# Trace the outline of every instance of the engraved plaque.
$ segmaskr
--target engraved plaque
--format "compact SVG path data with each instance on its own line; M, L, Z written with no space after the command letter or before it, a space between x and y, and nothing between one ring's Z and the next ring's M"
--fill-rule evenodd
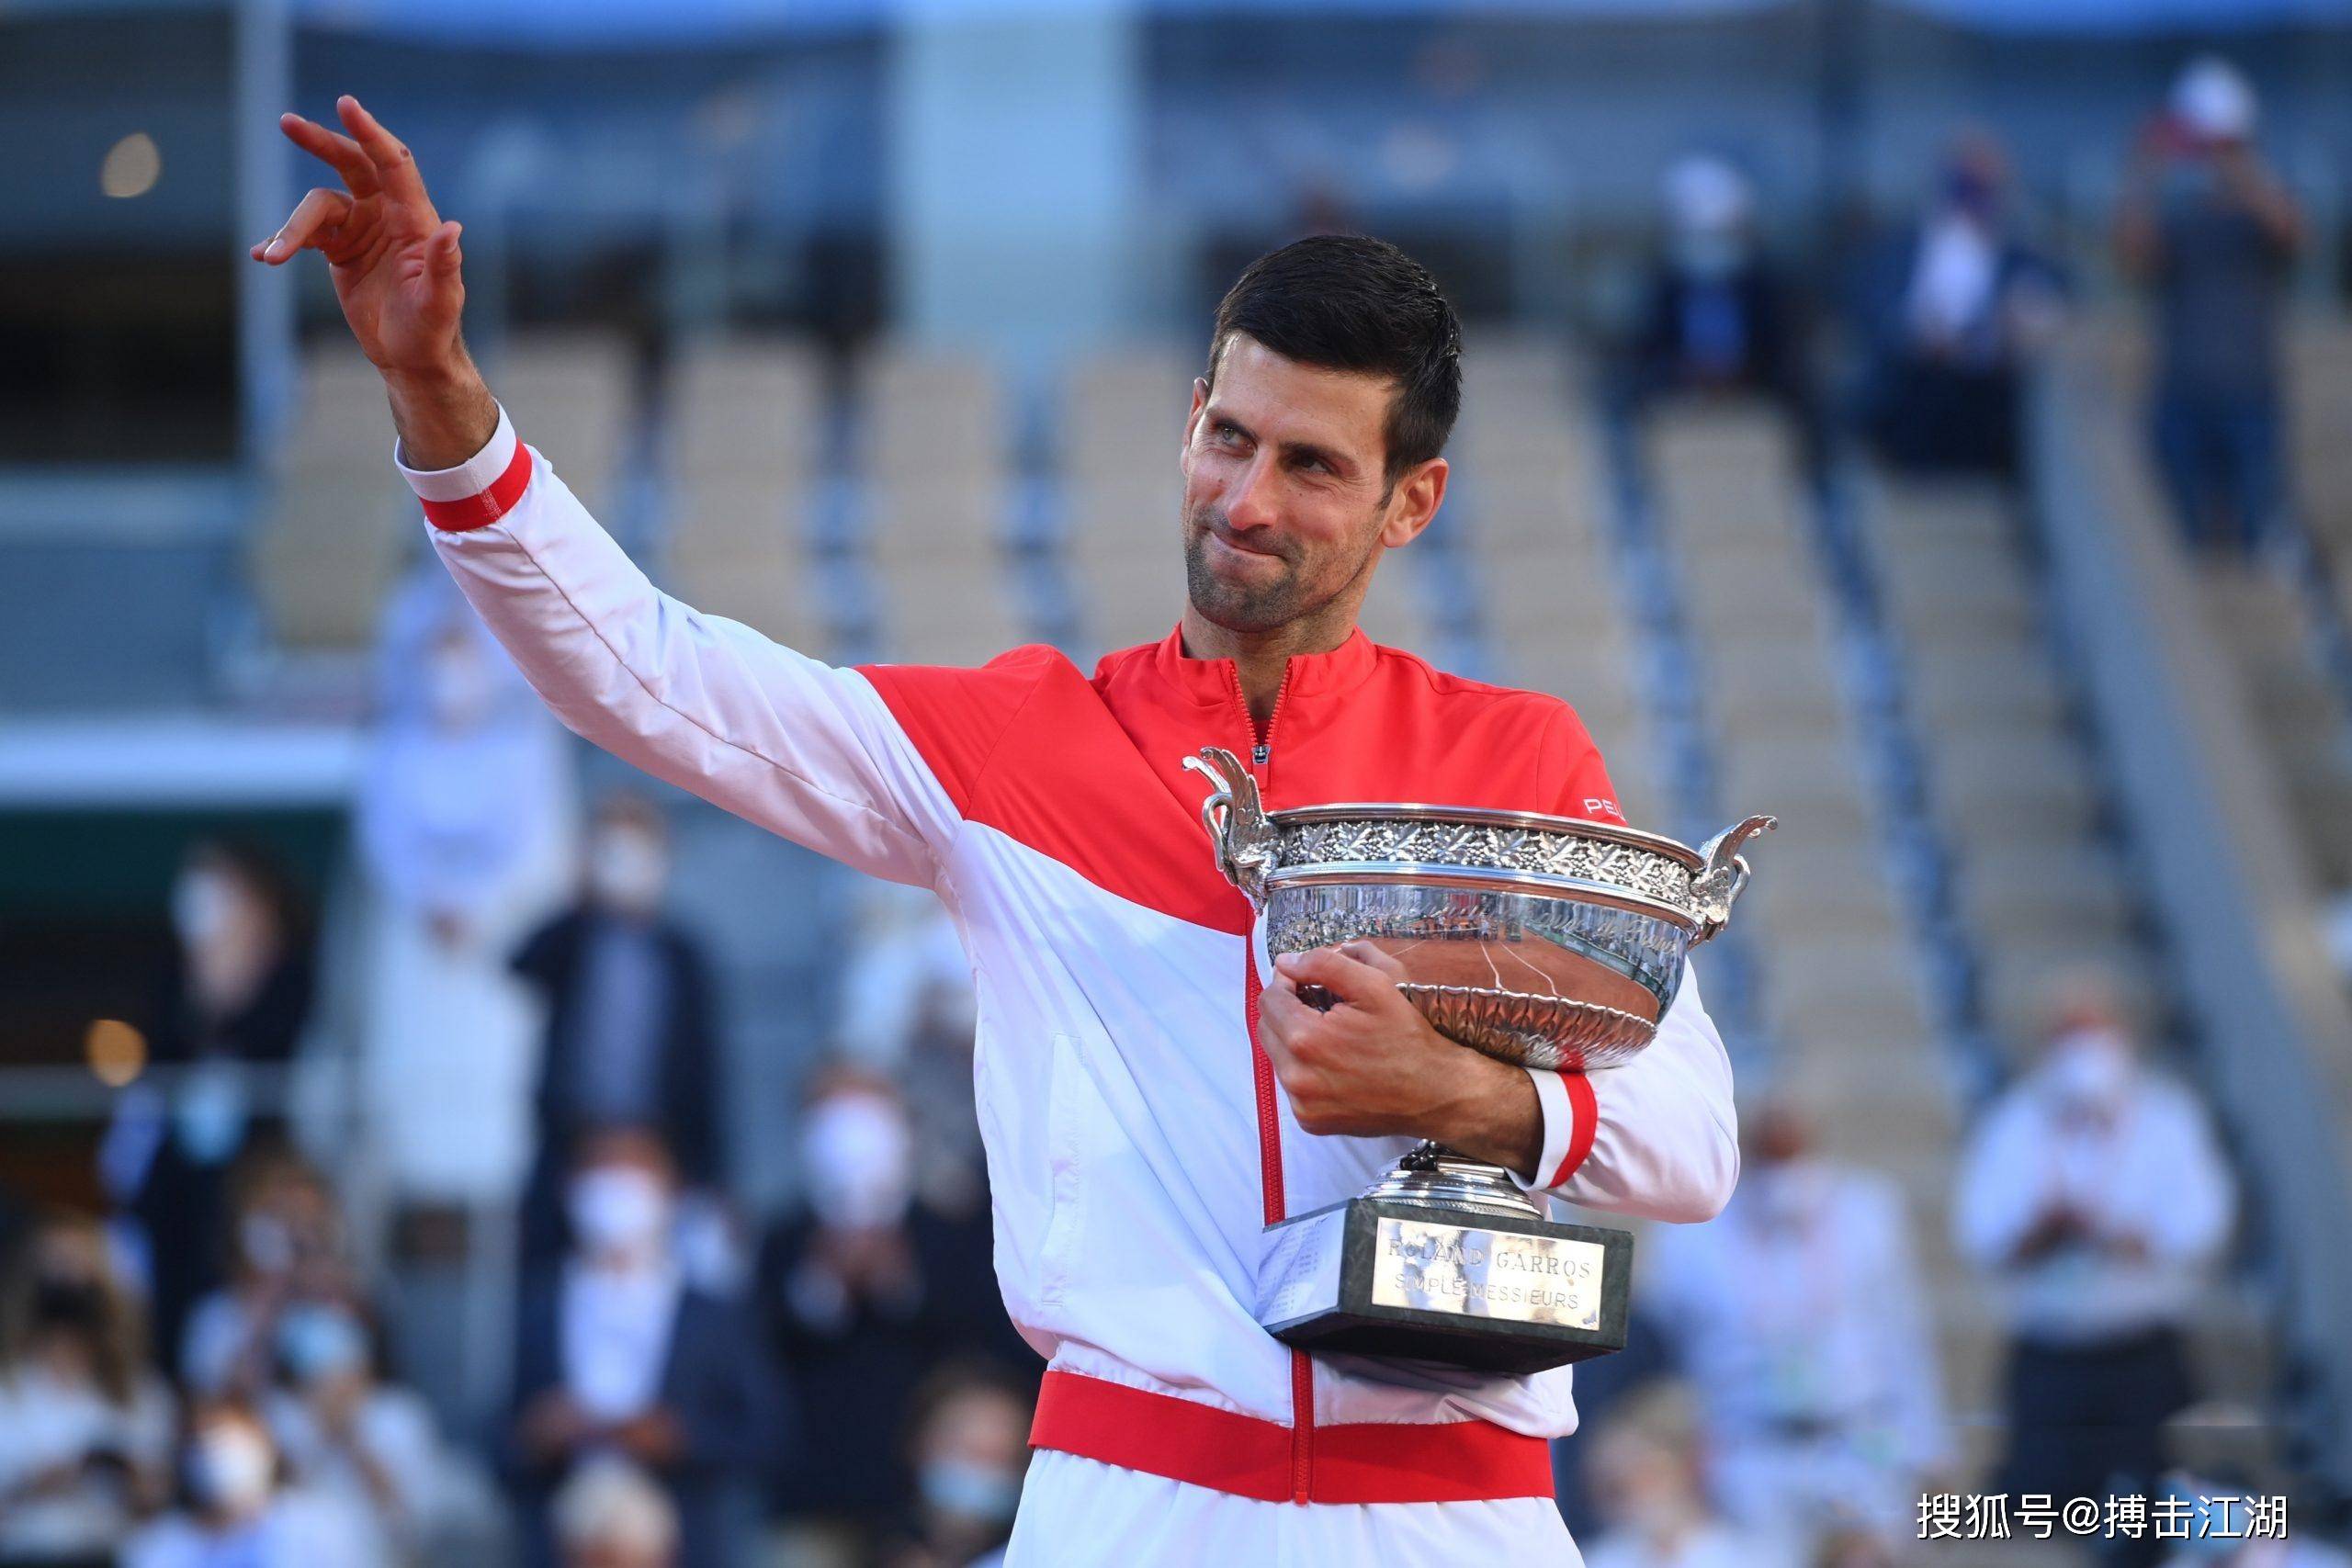
M1600 1325L1604 1251L1599 1245L1567 1236L1466 1227L1462 1224L1384 1216L1377 1225L1371 1299L1377 1305L1454 1313L1510 1322L1553 1324L1596 1332Z
M1272 1323L1296 1319L1332 1306L1337 1302L1347 1213L1342 1208L1333 1208L1294 1224L1274 1229L1261 1271L1261 1321Z

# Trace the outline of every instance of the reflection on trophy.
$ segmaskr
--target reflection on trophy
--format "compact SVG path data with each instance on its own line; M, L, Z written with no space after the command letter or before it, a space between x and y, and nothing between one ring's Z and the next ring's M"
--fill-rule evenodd
M1373 942L1405 968L1399 989L1450 1039L1514 1065L1591 1072L1629 1062L1648 1044L1679 987L1687 950L1721 931L1749 874L1738 849L1774 819L1751 816L1696 851L1661 836L1559 816L1415 804L1338 804L1265 812L1254 780L1232 752L1210 747L1184 763L1216 785L1202 809L1220 868L1258 911L1253 938L1261 975L1277 955L1360 940ZM1622 1231L1555 1223L1500 1168L1425 1142L1363 1195L1272 1227L1261 1278L1259 1318L1279 1339L1317 1349L1426 1359L1501 1372L1526 1373L1623 1348L1633 1237Z

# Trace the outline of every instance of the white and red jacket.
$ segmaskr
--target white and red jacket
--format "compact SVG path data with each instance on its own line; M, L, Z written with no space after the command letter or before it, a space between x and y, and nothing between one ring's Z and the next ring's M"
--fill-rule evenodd
M458 469L406 474L423 500L440 557L533 685L570 728L620 757L783 836L870 874L934 889L959 925L978 991L977 1097L993 1202L996 1269L1011 1318L1050 1363L1034 1435L1038 1444L1250 1497L1309 1502L1439 1502L1550 1495L1547 1439L1574 1428L1569 1370L1512 1378L1295 1352L1269 1337L1254 1316L1263 1227L1360 1193L1410 1141L1306 1134L1297 1127L1256 1036L1260 981L1250 956L1250 908L1216 869L1198 813L1205 784L1181 764L1209 744L1250 760L1269 809L1344 800L1424 800L1621 820L1599 753L1569 705L1550 696L1463 681L1356 633L1332 652L1292 658L1269 723L1252 723L1231 661L1186 657L1178 636L1105 656L1091 677L1050 647L1018 648L977 669L828 666L657 591L503 417L491 445ZM1731 1075L1721 1042L1688 977L1653 1044L1632 1064L1600 1075L1534 1073L1546 1122L1541 1186L1589 1207L1681 1222L1711 1218L1729 1198L1738 1170Z

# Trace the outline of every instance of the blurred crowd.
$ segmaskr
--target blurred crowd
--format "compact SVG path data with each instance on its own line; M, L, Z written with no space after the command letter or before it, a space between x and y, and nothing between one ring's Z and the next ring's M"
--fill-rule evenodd
M1772 251L1753 181L1730 158L1694 152L1669 170L1661 186L1661 240L1617 353L1612 400L1627 412L1665 393L1729 390L1766 396L1789 409L1817 473L1833 427L1851 431L1878 459L1901 472L2018 479L2029 373L2061 323L2072 285L2015 191L2000 141L1983 129L1955 136L1916 215L1849 245L1843 274L1825 288L1807 288ZM2191 62L2131 149L2116 206L2115 268L2144 295L2156 349L2146 409L2149 450L2185 536L2207 554L2243 558L2276 537L2289 519L2280 411L2282 314L2305 225L2296 201L2259 151L2256 96L2244 74L2217 56ZM1846 345L1840 371L1824 374L1813 351L1825 314Z
M789 1200L753 1213L727 1139L726 1002L707 945L673 913L669 814L627 792L582 804L570 743L435 567L395 598L382 634L379 715L356 818L354 1123L327 1146L301 1136L283 1091L323 990L321 938L292 884L265 853L212 840L190 850L170 900L177 964L149 1023L157 1076L122 1092L97 1156L103 1213L34 1215L12 1236L0 1282L0 1562L208 1568L522 1562L580 1568L961 1568L992 1559L1018 1500L1038 1364L999 1306L972 1085L969 979L953 930L928 905L883 893L841 980L840 1013L787 1126L798 1155ZM2150 1057L2127 999L2086 978L2055 997L2049 1034L1978 1120L1950 1191L1951 1247L1984 1282L2009 1355L1998 1444L1954 1427L1905 1190L1825 1155L1820 1118L1791 1097L1748 1106L1744 1181L1718 1222L1645 1235L1634 1347L1579 1372L1585 1429L1562 1446L1563 1504L1594 1568L1868 1564L1899 1560L1929 1487L2098 1497L2251 1490L2264 1474L2177 1449L2177 1420L2200 1395L2183 1325L2227 1258L2237 1199L2204 1109ZM1667 174L1658 252L1611 365L1611 400L1630 419L1662 396L1732 389L1783 403L1817 466L1840 430L1904 470L2018 477L2025 376L2065 309L2070 281L2036 245L1993 138L1956 139L1917 213L1862 247L1839 298L1819 298L1771 254L1754 183L1728 158L1699 153ZM2204 550L2255 552L2281 516L2278 313L2301 220L2256 148L2254 94L2226 63L2193 63L2131 153L2116 240L2157 327L2149 442L2186 532ZM1850 336L1856 374L1826 378L1810 349L1826 309ZM2103 1561L2164 1562L2166 1542L2106 1542Z

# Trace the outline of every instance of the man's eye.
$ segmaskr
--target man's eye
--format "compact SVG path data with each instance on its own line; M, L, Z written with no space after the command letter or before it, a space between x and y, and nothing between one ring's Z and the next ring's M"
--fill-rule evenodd
M1236 427L1229 425L1216 425L1212 432L1212 438L1220 444L1230 446L1239 445L1243 439L1242 433Z

